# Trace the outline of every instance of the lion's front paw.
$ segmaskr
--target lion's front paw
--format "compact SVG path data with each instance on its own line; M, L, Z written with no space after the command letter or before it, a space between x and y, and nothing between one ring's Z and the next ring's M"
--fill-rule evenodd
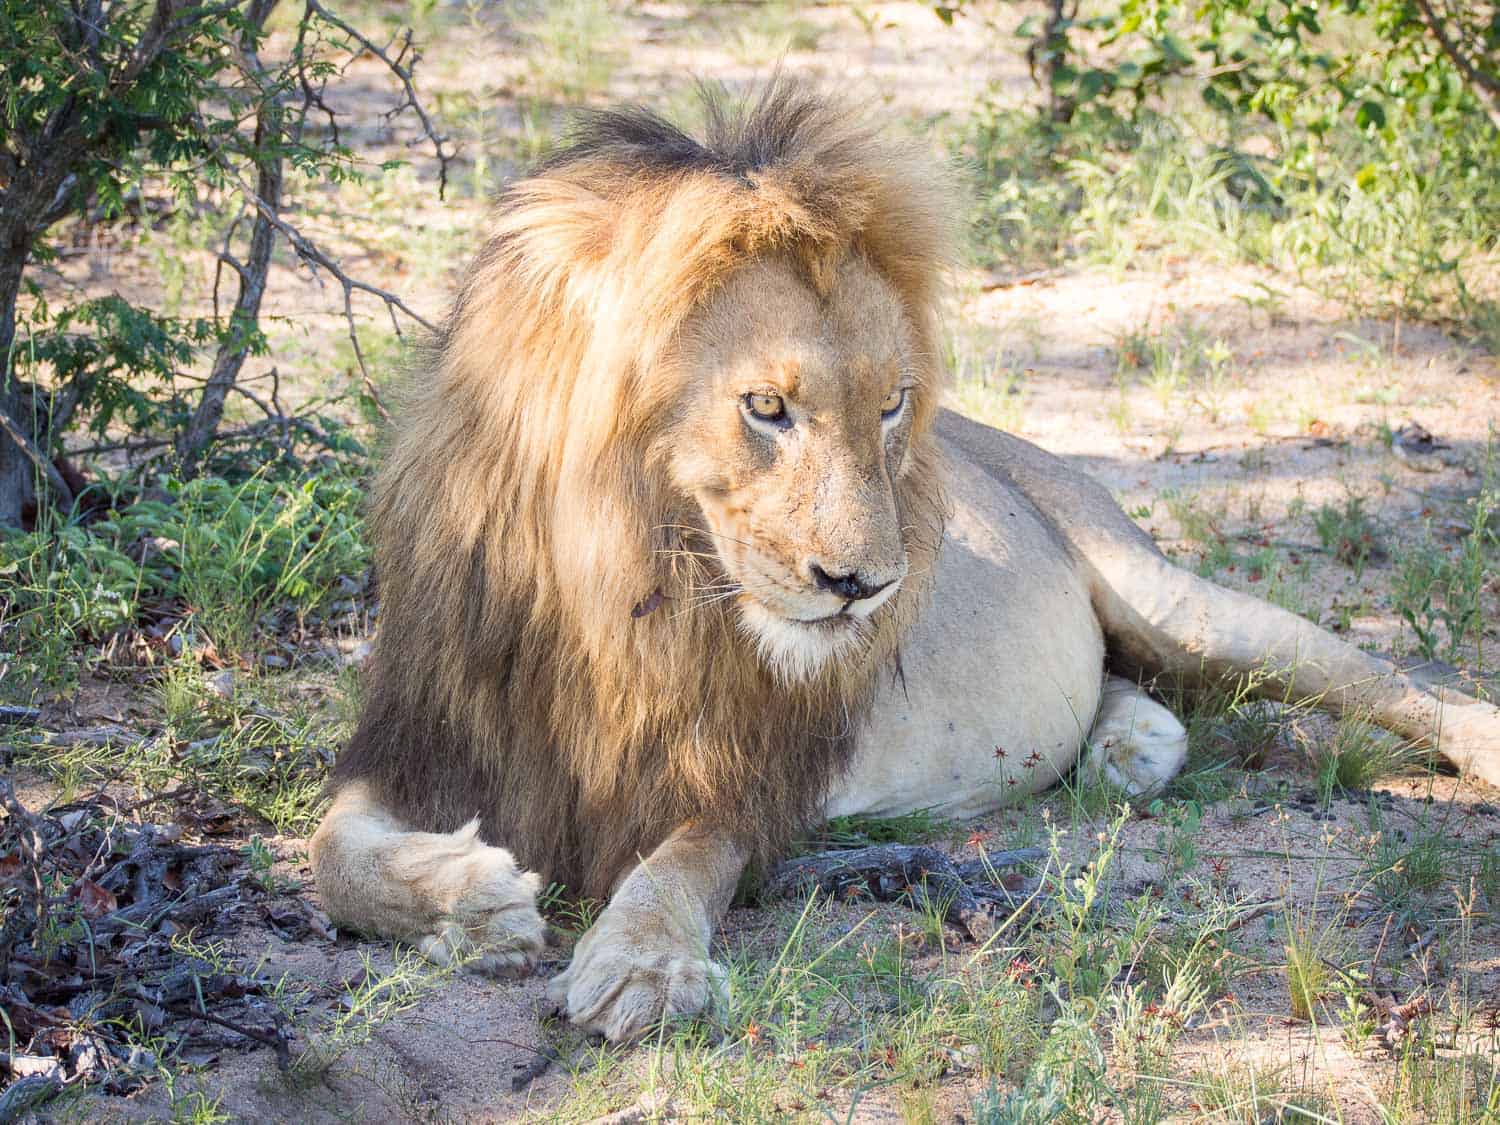
M564 1010L570 1021L585 1031L601 1033L612 1042L629 1042L641 1038L650 1027L664 1019L696 1014L712 1006L723 993L726 977L724 969L707 958L703 943L675 931L679 928L653 920L643 923L606 910L597 923L578 943L570 966L550 983L548 997Z
M419 951L434 963L445 966L457 963L468 970L498 977L520 976L533 971L545 946L545 923L533 907L513 908L476 918L471 916L461 922L455 919L440 920L431 932L418 937L414 943Z
M421 953L439 965L461 964L468 970L499 976L513 976L532 970L545 946L547 927L534 903L540 881L536 874L522 871L507 850L483 844L477 837L477 824L449 834L411 834L385 863L389 877L406 888L426 917L406 933Z

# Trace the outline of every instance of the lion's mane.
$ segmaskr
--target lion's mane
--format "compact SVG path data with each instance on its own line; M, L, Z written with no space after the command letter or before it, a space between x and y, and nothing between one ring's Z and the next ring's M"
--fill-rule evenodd
M372 515L381 616L359 729L335 767L334 787L358 780L414 830L450 831L478 814L486 840L511 848L521 863L584 894L603 897L624 868L688 821L736 832L760 860L783 846L820 806L830 782L847 763L881 668L896 669L899 634L916 612L941 534L941 489L931 427L941 383L934 315L939 273L948 256L954 209L928 163L811 94L781 81L745 104L710 97L703 142L643 110L599 112L585 119L566 148L501 195L490 232L426 365L411 379L374 492ZM818 289L825 265L848 252L860 252L903 298L922 358L909 465L896 487L913 577L877 615L869 652L801 685L778 682L723 605L690 608L701 570L684 551L702 517L669 483L661 431L683 396L687 376L673 349L682 323L730 272L761 255L783 255Z

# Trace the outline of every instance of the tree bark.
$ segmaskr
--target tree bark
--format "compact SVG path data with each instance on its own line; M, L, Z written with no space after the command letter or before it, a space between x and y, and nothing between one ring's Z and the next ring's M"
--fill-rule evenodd
M273 221L280 209L284 181L281 143L285 120L284 106L273 97L260 105L256 119L257 193L259 199L246 261L235 264L238 292L227 338L222 342L194 414L175 447L182 476L195 475L203 451L215 438L228 394L234 387L258 326L260 309L277 232ZM245 67L259 73L264 71L253 44L279 0L252 0L246 12L246 28L241 41Z
M26 431L35 415L31 392L16 376L13 360L16 330L16 309L25 263L30 252L31 238L16 223L0 223L0 411ZM36 502L35 485L36 468L24 451L0 429L0 528L21 526L23 511ZM7 211L11 201L6 197Z
M280 114L274 105L264 110L257 122L256 143L263 153L257 180L257 192L269 214L257 208L247 259L237 267L238 295L231 315L230 334L220 347L196 409L176 448L180 472L185 476L194 475L203 452L216 435L228 394L234 387L256 330L276 233L270 217L280 209L283 179L282 161L274 137L266 137L267 127L280 131Z

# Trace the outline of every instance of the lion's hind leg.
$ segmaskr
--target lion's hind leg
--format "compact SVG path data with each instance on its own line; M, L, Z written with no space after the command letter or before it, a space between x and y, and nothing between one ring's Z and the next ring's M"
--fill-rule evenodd
M1132 682L1112 675L1106 679L1100 707L1086 745L1081 767L1086 777L1106 781L1132 795L1151 792L1177 776L1187 756L1188 733L1176 716Z
M540 883L538 875L520 870L510 852L479 841L477 821L449 834L407 831L394 816L374 801L364 785L355 782L342 788L310 843L314 876L326 909L337 924L362 933L409 942L432 961L444 965L460 961L479 971L505 975L530 970L544 945L545 925L534 904Z

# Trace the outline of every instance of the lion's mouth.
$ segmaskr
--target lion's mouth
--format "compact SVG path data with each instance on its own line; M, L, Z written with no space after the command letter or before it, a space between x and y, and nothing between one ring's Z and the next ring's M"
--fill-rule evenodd
M847 605L834 613L823 616L806 618L796 617L787 618L791 622L811 628L832 629L848 628L859 620L849 612Z
M762 658L783 681L792 682L807 680L817 675L827 664L854 655L867 641L870 626L867 621L842 609L831 614L812 617L802 617L777 611L759 599L747 596L739 600L740 628L755 644Z

